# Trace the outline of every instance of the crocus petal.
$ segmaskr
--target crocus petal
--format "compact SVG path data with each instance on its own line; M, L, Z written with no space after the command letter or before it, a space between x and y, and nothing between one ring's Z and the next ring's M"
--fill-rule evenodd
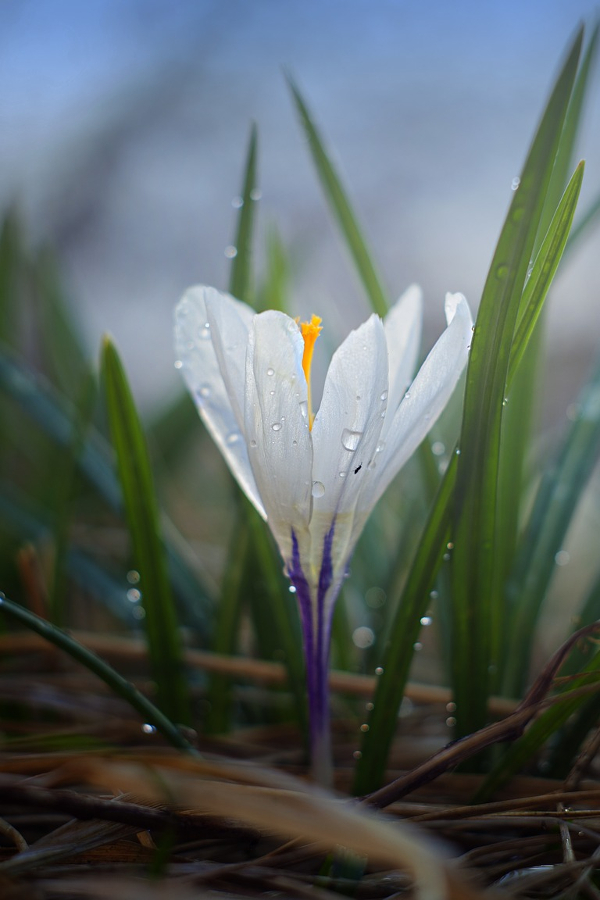
M326 378L321 404L313 425L312 438L314 451L313 480L318 487L314 494L310 528L312 540L311 555L311 568L315 579L322 564L324 540L335 522L334 582L348 563L346 550L363 481L369 477L369 466L376 455L387 406L388 388L388 356L384 327L380 318L374 315L350 334L334 354Z
M371 487L370 509L425 437L445 407L465 366L472 337L472 319L467 302L462 294L446 294L445 310L448 326L430 352L388 426L385 445L377 461L377 474Z
M243 407L240 398L244 392L243 362L245 358L249 330L254 314L250 308L230 296L204 286L195 286L186 291L175 312L175 339L177 355L182 364L182 373L202 419L225 459L232 473L263 519L266 515L249 461L247 448L241 429L243 422L240 418ZM229 370L226 384L216 351L216 345L221 346L223 338L218 329L211 325L206 304L211 306L214 321L226 321L235 335L238 348L236 359L241 359L242 371L238 374L239 382L234 384ZM222 316L217 316L216 309L222 311Z
M382 437L384 437L393 419L393 415L401 402L407 389L413 378L419 353L422 327L422 294L418 285L411 285L401 296L385 317L384 326L388 350L389 364L389 381L388 414L384 423Z
M302 365L304 342L297 324L287 316L277 311L267 311L255 317L250 332L246 357L245 398L245 431L251 465L267 516L268 522L286 563L292 559L292 527L304 545L310 519L311 499L312 446L307 416L307 387Z

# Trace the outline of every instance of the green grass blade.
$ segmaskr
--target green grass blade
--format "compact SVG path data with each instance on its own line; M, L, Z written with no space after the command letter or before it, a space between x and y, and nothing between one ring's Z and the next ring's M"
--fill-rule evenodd
M456 454L453 454L441 484L406 582L392 627L373 699L373 707L368 720L369 730L363 734L360 757L357 763L353 790L358 796L376 789L382 782L389 750L397 726L397 713L404 691L412 661L413 648L421 627L420 621L430 602L429 596L448 538L451 519L451 499L454 491L456 472Z
M555 570L555 558L562 545L574 512L595 465L600 451L600 360L591 379L582 392L576 407L577 415L570 428L555 463L545 470L521 543L521 551L517 557L514 570L508 586L508 593L512 608L511 623L511 646L506 668L505 691L510 695L519 696L527 676L534 626L548 586Z
M236 520L228 554L216 617L215 630L212 648L214 652L226 655L236 654L241 616L244 599L244 588L248 566L249 527L248 520L249 513L242 514L240 509ZM209 677L207 697L209 705L204 727L207 733L227 733L231 728L231 679L226 675L214 673Z
M69 448L74 431L75 411L73 404L61 395L45 380L9 354L6 348L0 347L0 391L12 399L39 427L46 434L61 447ZM178 548L181 537L166 519L169 562L173 587L184 610L187 622L205 637L209 631L209 614L212 610L213 602L209 586L200 582L192 572ZM111 464L110 449L100 434L91 428L78 461L79 470L112 508L120 512L122 508L122 495Z
M565 250L565 254L569 253L579 244L592 228L596 226L600 220L600 194L595 200L590 203L583 214L579 217L572 230Z
M154 726L166 739L171 745L181 750L194 753L194 749L170 720L129 682L98 656L76 641L63 631L0 594L0 612L15 620L62 650L100 678L116 695L121 697L142 716L144 722Z
M454 505L453 550L451 573L453 617L452 683L456 704L457 733L461 735L473 732L485 724L494 667L499 665L503 640L502 597L497 587L494 552L497 518L497 496L502 416L512 342L525 280L575 79L582 39L580 31L557 81L524 166L519 187L513 198L492 262L481 300L468 366L464 410Z
M278 230L273 225L268 229L266 244L266 276L256 299L256 311L271 309L287 312L290 274L290 265L287 252Z
M108 415L130 533L135 567L140 572L147 639L152 668L157 687L157 701L160 708L175 722L190 723L189 695L182 669L182 652L175 608L169 581L149 458L142 429L124 371L115 347L108 338L104 340L102 356L102 372L105 386Z
M450 531L451 509L458 459L453 452L406 579L389 634L388 645L382 660L383 672L378 680L374 699L374 708L368 719L369 729L362 737L361 757L357 763L354 790L358 795L370 792L380 786L396 725L396 714L403 696L414 652L413 647L420 630L420 618L425 614L430 603L429 593L446 549ZM553 221L548 237L537 256L528 282L526 303L522 309L521 323L533 323L538 316L549 286L548 271L555 269L555 260L564 244L563 230L568 233L569 209L582 174L579 168L572 180ZM508 365L507 388L509 392L514 383L518 363L523 356L533 328L524 324L515 333Z
M338 223L373 310L383 318L387 312L389 305L386 293L381 282L347 194L337 173L318 130L298 88L289 76L288 83L302 124L307 136L315 165L331 210Z
M229 286L229 292L235 297L246 302L250 302L251 288L252 248L256 183L257 139L256 125L252 125L247 155L243 188L241 198L240 214L238 220L235 242L236 254L232 261Z

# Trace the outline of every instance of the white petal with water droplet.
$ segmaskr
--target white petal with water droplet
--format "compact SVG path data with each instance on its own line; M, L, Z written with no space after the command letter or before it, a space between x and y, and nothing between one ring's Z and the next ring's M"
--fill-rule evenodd
M239 337L245 332L247 336L254 313L249 307L229 296L204 286L195 286L186 291L175 312L175 343L177 356L182 362L182 373L202 418L235 477L250 500L264 519L265 511L249 462L246 444L241 433L240 393L244 395L244 377L238 368L236 375L231 374L226 383L213 342L215 328L206 328L208 317L206 301L210 301L213 315L216 307L222 312L218 317L220 327L225 327L225 321L234 322L234 329ZM241 435L239 440L231 441L233 434ZM241 351L242 369L246 346Z
M389 381L388 414L384 423L382 434L384 436L392 420L393 416L413 378L417 362L421 339L423 306L421 289L416 285L411 285L401 296L385 317L384 326L389 358Z
M245 370L245 434L250 447L250 461L258 489L267 514L267 520L285 560L291 559L291 528L304 543L309 524L311 505L312 469L313 450L309 428L301 406L307 399L306 381L302 367L304 342L297 324L282 312L268 311L255 317L249 334ZM275 375L268 375L271 368Z

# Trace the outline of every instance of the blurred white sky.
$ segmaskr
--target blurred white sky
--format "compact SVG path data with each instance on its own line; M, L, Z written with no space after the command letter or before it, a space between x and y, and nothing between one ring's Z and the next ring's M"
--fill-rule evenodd
M226 288L228 263L223 250L232 241L235 212L230 202L239 190L250 121L260 129L260 257L267 224L275 222L295 254L293 298L297 314L324 313L333 344L367 314L362 293L327 212L281 71L284 66L293 73L334 152L392 297L414 280L424 286L431 335L441 328L444 292L461 290L476 304L517 174L565 47L580 20L593 17L593 2L550 0L451 3L433 0L87 0L4 0L0 7L0 202L19 197L34 236L56 244L92 353L104 331L114 334L133 380L136 395L147 403L173 391L178 383L171 343L172 307L187 284L202 281ZM582 363L600 343L598 233L573 259L554 290L550 325L556 364L564 357ZM596 76L581 148L588 161L582 208L600 189L600 122ZM560 370L555 384L565 383L565 405L576 382Z

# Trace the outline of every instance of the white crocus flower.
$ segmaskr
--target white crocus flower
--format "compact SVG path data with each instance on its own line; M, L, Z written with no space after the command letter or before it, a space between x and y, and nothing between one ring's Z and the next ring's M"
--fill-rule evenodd
M465 365L472 334L472 318L465 298L460 294L447 294L445 306L448 325L413 380L421 335L422 303L420 289L411 285L383 320L375 314L349 335L333 355L325 381L320 407L314 418L311 407L310 368L314 343L321 329L318 317L301 325L278 310L256 314L249 306L210 287L194 286L187 291L176 309L176 348L178 362L202 418L244 492L268 524L278 544L298 600L304 637L313 763L320 780L327 780L330 754L327 677L332 611L354 547L374 504L429 431L444 408Z

